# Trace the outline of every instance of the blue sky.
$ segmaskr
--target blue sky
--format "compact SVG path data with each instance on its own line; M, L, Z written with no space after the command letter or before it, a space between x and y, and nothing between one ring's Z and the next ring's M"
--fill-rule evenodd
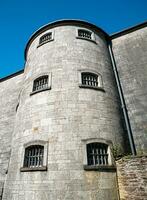
M104 30L109 34L114 33L143 22L147 20L147 0L90 0L72 0L74 1L66 0L4 0L0 0L0 41L0 76L1 78L20 70L24 68L25 61L24 60L24 52L25 46L29 38L33 32L41 26L50 22L60 19L79 19L88 21L98 26Z

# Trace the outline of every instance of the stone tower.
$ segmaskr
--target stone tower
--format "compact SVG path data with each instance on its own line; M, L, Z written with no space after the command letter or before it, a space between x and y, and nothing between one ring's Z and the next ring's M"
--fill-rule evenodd
M74 20L65 20L52 23L41 28L32 36L27 45L26 50L26 62L21 90L19 95L15 125L12 142L12 149L7 178L4 191L3 200L48 200L62 200L67 199L82 200L94 200L98 199L113 200L118 199L116 180L115 166L112 153L112 147L117 146L123 150L124 148L124 133L122 128L119 107L119 100L115 83L108 47L108 36L105 32L93 25L86 22Z

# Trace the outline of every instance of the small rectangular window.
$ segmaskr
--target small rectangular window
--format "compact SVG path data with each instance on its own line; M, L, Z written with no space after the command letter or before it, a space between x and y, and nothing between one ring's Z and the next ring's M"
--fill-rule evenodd
M91 73L82 73L82 85L91 86L98 87L98 75Z
M44 76L40 77L35 80L34 81L33 88L33 92L41 90L44 90L48 88L48 76Z
M43 44L52 40L52 32L50 32L46 34L41 37L39 41L39 45Z
M92 32L85 30L79 29L78 32L78 36L82 38L90 39L91 41L92 37Z
M31 146L27 148L26 147L25 154L24 163L24 167L30 168L37 167L42 167L43 165L43 161L44 147L39 145L35 145Z
M99 73L91 71L84 70L80 71L79 69L79 87L82 88L86 88L91 89L100 90L104 92L105 92L104 87L103 89L103 84L102 77Z
M87 144L87 157L88 165L94 165L92 166L101 165L108 165L108 155L107 150L108 152L108 146L106 144L98 143L89 143L91 144Z

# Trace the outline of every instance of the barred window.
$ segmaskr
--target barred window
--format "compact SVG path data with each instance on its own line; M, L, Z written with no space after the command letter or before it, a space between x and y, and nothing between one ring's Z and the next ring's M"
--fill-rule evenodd
M35 80L34 81L33 88L33 92L46 89L48 88L48 76L47 75L45 76L40 77Z
M99 166L104 165L108 165L108 145L101 143L89 143L91 144L87 144L87 157L88 165L96 166L97 165Z
M46 34L41 37L39 41L39 45L47 42L52 40L52 32L50 32Z
M24 167L30 168L37 167L42 167L43 165L44 148L44 146L38 145L37 145L34 145L27 147L25 150Z
M91 39L92 39L92 32L86 30L80 29L78 31L78 36L82 38Z
M89 73L85 72L87 73L83 72L85 73L82 73L82 85L89 86L99 87L98 86L98 75L97 74Z

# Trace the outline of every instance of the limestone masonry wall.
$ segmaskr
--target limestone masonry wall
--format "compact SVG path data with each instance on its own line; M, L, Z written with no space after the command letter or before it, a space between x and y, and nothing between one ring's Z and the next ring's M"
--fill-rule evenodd
M26 52L26 61L24 71L0 80L0 200L118 200L120 191L120 200L145 200L147 195L147 190L146 186L147 182L146 172L147 168L147 157L145 156L119 160L115 163L113 154L118 153L118 156L128 153L129 146L126 128L123 122L122 110L108 46L113 38L109 36L103 31L94 25L85 22L74 20L63 20L45 26L38 30L30 39L27 45ZM147 33L147 28L141 28L113 39L112 46L125 99L137 152L140 153L146 152L147 144L146 138L147 128L147 55L147 47L146 43ZM38 90L34 91L34 86L35 80L38 86L38 80L43 81L40 90L40 84ZM84 76L88 76L88 84L84 84ZM48 78L45 84L44 77ZM89 83L92 76L91 84Z
M113 50L120 79L122 87L127 108L134 139L137 151L139 154L143 152L147 154L147 138L146 140L147 134L147 93L147 55L147 27L145 27L140 29L124 35L120 37L116 38L112 40Z
M0 83L0 197L1 195L3 190L4 182L6 177L6 173L7 173L10 156L11 150L11 144L12 136L14 128L14 125L16 113L16 108L18 101L20 90L20 89L22 86L22 82L23 74L21 74L7 79L1 82Z
M139 157L125 158L118 161L117 162L117 169L118 181L120 196L120 200L146 200L147 196L147 156L141 156Z
M124 144L125 139L120 116L119 100L114 78L106 40L102 32L94 32L95 36L95 42L77 38L77 30L82 28L79 23L79 26L69 25L56 27L45 31L33 40L28 50L27 59L25 67L23 84L20 96L20 101L16 116L14 133L12 143L12 150L10 162L3 198L3 200L8 200L12 199L19 200L83 200L98 200L117 200L118 192L116 182L116 173L107 170L99 171L88 171L84 170L85 158L87 157L86 152L86 141L108 141L115 145L119 144L122 149L125 149ZM23 172L19 170L23 167L25 145L29 143L33 144L38 141L42 141L46 143L47 148L45 156L47 171ZM83 70L92 71L102 75L104 91L87 88L79 88L79 73ZM31 95L34 79L47 74L51 74L51 89ZM54 39L47 43L38 47L40 37L50 31L54 34Z

